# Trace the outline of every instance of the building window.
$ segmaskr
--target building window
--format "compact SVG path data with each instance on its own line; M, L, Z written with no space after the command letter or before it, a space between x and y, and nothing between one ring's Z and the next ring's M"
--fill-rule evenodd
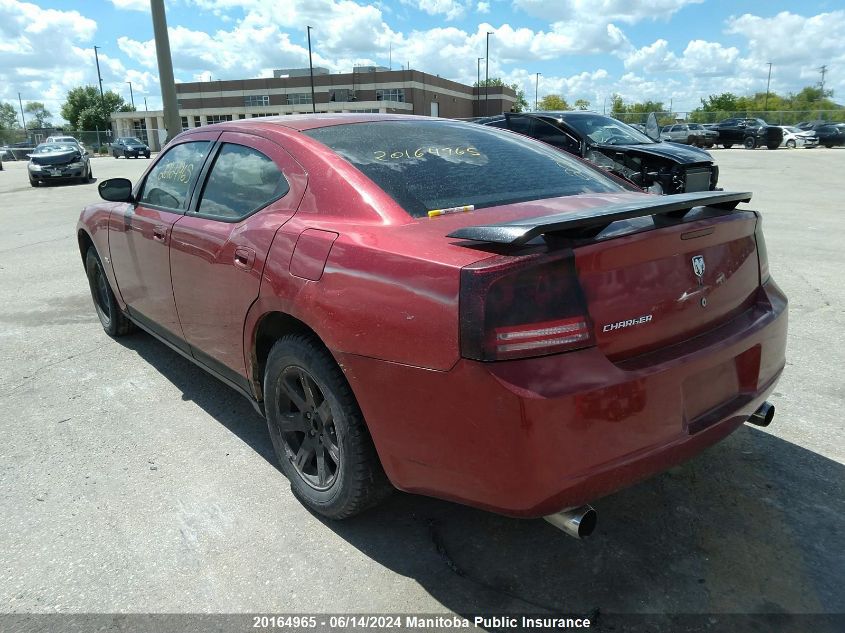
M353 101L356 99L354 90L346 89L334 89L330 91L330 101L337 102L348 102Z
M148 137L147 129L145 120L141 119L133 122L134 136L142 140L145 144L149 144Z
M252 116L253 118L268 117L279 116L279 113L253 113Z
M244 97L244 105L247 107L270 106L270 99L269 95L248 95Z
M181 119L181 126L183 131L189 129L188 117L186 116L182 116Z
M239 120L242 120L246 118L246 114L239 114L238 117Z
M390 89L376 89L376 100L381 101L388 101L405 102L405 96L404 89L400 88L394 88Z
M207 120L208 124L213 124L220 123L233 120L231 114L226 115L207 115Z
M199 127L202 125L201 116L199 115L194 115L193 120L194 118L194 127Z
M287 95L287 100L288 104L294 105L305 104L312 104L311 93L292 93Z

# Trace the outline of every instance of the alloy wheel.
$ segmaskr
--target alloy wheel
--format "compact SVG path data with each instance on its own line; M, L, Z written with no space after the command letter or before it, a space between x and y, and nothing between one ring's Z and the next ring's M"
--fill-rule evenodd
M280 378L279 417L277 424L288 458L298 474L308 485L317 490L326 490L333 485L341 468L342 456L330 404L314 377L302 367L290 366L283 370Z

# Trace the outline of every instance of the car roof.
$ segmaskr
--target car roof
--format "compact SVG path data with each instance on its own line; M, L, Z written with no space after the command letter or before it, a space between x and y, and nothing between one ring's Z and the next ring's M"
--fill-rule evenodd
M437 119L432 117L398 114L360 113L326 113L319 114L283 115L272 117L256 117L249 119L238 119L190 129L188 133L195 130L238 128L261 128L265 129L286 128L301 131L344 124L385 121L397 121L420 120L432 121Z

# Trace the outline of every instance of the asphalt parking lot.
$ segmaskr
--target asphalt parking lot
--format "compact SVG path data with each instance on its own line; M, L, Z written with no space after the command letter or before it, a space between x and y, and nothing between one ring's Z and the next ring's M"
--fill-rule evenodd
M596 502L600 522L592 539L579 543L544 522L509 519L449 503L405 494L356 519L336 524L311 515L293 497L275 462L266 427L247 401L144 333L113 341L104 334L94 313L75 238L75 223L83 205L97 199L96 183L30 188L23 163L5 163L0 176L0 430L0 612L410 612L470 614L479 612L654 613L845 613L845 436L841 417L845 404L845 251L843 245L845 148L807 150L713 150L725 189L754 191L752 207L763 211L772 274L791 299L788 365L772 399L778 412L770 428L744 427L685 466ZM95 177L138 177L149 161L96 158L92 163Z

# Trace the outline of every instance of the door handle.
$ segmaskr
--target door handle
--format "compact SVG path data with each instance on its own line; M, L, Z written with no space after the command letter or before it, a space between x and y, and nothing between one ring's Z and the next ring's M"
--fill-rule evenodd
M252 249L245 247L237 247L234 252L234 256L233 260L235 266L244 270L251 270L255 259L255 253Z
M167 229L167 225L156 225L153 230L153 239L162 243L166 242Z

